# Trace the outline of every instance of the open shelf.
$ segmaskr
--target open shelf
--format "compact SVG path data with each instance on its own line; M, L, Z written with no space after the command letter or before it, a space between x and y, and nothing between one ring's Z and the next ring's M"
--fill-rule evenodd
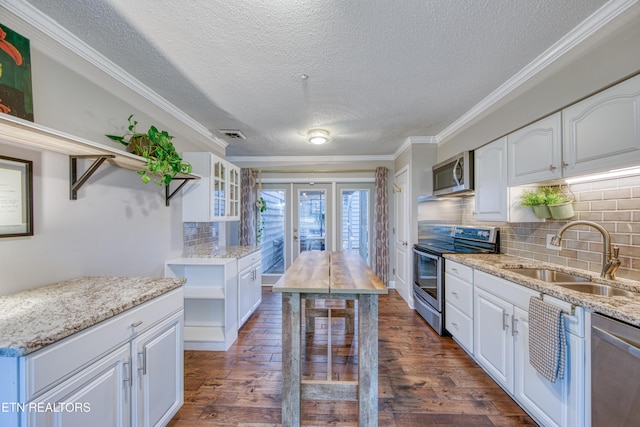
M191 286L189 286L188 282L184 289L184 299L202 299L221 300L225 300L224 289L222 288L199 286Z
M122 168L135 171L145 170L146 159L122 150L103 145L9 115L0 114L0 141L37 149L56 152L69 155L71 164L70 175L71 198L74 199L74 194L80 187L103 162ZM95 159L93 164L81 178L75 178L75 161L79 158ZM200 179L200 175L192 174L179 174L174 179L183 181L178 190L189 180ZM177 190L171 193L167 187L165 196L167 205Z

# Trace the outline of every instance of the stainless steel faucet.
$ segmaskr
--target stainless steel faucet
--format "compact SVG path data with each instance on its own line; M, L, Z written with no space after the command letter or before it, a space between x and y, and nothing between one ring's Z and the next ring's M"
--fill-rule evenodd
M607 230L603 226L591 221L578 220L566 224L558 230L557 234L551 239L550 243L555 246L561 246L562 237L565 231L570 228L575 226L582 225L591 226L600 232L603 237L603 265L601 273L601 278L611 279L615 279L615 272L621 264L618 258L619 252L619 248L611 245L611 237Z

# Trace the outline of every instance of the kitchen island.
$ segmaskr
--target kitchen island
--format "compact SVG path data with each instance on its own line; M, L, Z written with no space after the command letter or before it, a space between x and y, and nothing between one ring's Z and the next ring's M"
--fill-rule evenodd
M282 314L283 320L282 331L283 379L282 424L288 426L299 426L301 421L301 399L320 400L357 400L359 407L359 426L377 426L378 406L378 303L377 296L388 292L387 288L358 255L349 253L311 251L302 253L273 287L273 291L282 293ZM302 312L301 299L341 299L358 301L357 333L358 363L358 381L336 381L331 379L331 369L328 370L328 377L325 381L313 380L303 380L301 374L301 318Z

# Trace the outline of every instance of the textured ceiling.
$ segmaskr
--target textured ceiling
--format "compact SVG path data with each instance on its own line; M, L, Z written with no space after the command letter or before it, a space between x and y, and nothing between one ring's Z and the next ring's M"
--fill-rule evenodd
M241 129L247 140L228 140L227 156L340 155L392 155L409 136L436 136L604 4L605 0L297 0L154 0L27 0L31 4L219 136L217 129ZM304 137L309 129L320 127L331 131L333 142L323 146L308 145Z

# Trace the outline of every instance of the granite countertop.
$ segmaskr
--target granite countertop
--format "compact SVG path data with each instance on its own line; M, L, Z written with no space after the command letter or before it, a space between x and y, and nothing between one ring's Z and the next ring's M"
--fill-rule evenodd
M188 247L184 248L182 256L184 258L241 258L252 253L260 250L262 246L231 246L227 247L221 246L219 247L211 245L202 245L195 247Z
M584 270L531 260L503 254L446 254L444 258L453 260L474 268L505 279L568 302L612 317L640 327L640 282L624 279L609 280L600 278L599 274ZM638 297L615 296L611 297L589 294L564 288L544 281L528 277L508 269L516 267L543 267L591 278L591 281L639 293Z
M183 285L187 281L181 278L117 277L81 277L0 297L0 357L18 357L31 353L163 294Z

